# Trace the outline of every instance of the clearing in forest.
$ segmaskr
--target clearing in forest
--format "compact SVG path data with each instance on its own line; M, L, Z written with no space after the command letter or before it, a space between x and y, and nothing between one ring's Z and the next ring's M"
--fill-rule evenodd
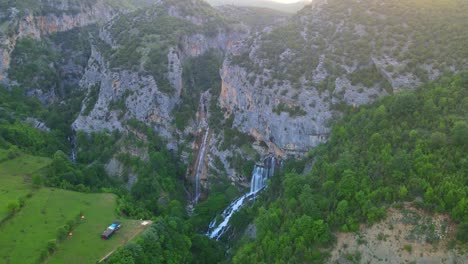
M58 241L56 251L44 259L46 263L94 263L118 247L126 243L142 231L145 227L141 225L139 221L118 218L115 213L116 196L112 194L90 194L45 187L33 188L30 176L49 164L51 159L23 155L17 158L0 162L0 216L3 222L0 226L0 263L37 263L47 251L48 243L58 237L59 230L69 223L74 220L77 224L70 233L62 241ZM102 240L101 235L108 225L118 219L123 225L122 229L108 240ZM8 204L17 201L21 196L25 205L9 218Z

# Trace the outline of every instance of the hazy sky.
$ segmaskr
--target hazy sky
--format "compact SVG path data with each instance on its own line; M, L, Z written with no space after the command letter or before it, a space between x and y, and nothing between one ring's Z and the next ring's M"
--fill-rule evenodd
M301 1L299 0L274 0L272 1L283 3L293 3Z

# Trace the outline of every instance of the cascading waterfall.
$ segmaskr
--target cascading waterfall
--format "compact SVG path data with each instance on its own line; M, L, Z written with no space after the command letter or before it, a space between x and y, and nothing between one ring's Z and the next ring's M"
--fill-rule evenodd
M76 134L74 134L74 135L70 137L69 135L68 140L70 144L70 160L74 163L76 163Z
M206 130L204 135L202 144L199 152L197 166L195 177L195 192L194 203L197 204L200 196L201 190L200 183L200 179L203 169L203 161L205 154L206 149L206 145L209 133L209 126Z
M233 214L239 210L245 203L243 202L252 200L259 191L266 187L266 182L269 177L273 176L276 163L275 157L269 157L264 160L264 165L255 165L252 175L251 183L250 192L245 194L230 204L222 213L223 221L216 226L217 223L216 218L209 224L209 229L207 234L210 238L218 240L229 228L229 221Z
M256 165L253 172L251 181L250 194L256 193L262 189L265 185L266 181L265 168L260 166Z

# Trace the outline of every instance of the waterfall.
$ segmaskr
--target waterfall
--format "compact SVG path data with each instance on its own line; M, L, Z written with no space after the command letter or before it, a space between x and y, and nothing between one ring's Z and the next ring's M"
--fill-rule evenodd
M250 194L252 194L256 193L265 187L266 181L268 175L265 174L266 171L264 167L256 165L255 164L254 170L252 174L251 185L250 190Z
M205 132L200 150L198 154L198 159L196 172L195 177L195 192L194 203L197 204L199 199L201 190L200 183L200 179L203 169L203 162L205 154L206 146L207 141L209 133L209 127L208 127Z
M72 163L76 163L76 135L74 132L73 136L70 137L69 135L68 140L70 144L70 161L71 159Z
M222 213L223 221L217 225L216 218L211 222L209 226L209 230L207 234L210 238L218 240L227 230L229 227L229 221L233 214L242 208L246 200L248 201L252 200L259 191L266 187L266 182L269 177L273 176L276 163L275 157L269 157L264 160L264 164L262 165L257 164L254 168L251 181L250 192L245 194L230 204Z

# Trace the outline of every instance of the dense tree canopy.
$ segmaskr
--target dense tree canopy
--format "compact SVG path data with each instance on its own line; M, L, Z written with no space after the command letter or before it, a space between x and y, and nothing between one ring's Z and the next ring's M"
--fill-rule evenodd
M257 238L242 246L234 258L234 263L266 262L270 263L293 262L309 262L327 258L321 249L333 240L330 231L356 231L361 222L372 224L385 217L386 208L396 202L415 201L415 205L427 210L448 213L460 224L458 239L467 242L466 229L468 217L467 197L468 193L467 127L468 105L468 74L464 73L421 87L414 92L404 92L381 100L372 105L350 110L341 121L335 124L329 141L313 150L305 161L313 164L313 169L305 174L296 173L303 170L303 166L286 166L287 173L277 180L273 180L264 200L256 205L255 222L257 229Z

